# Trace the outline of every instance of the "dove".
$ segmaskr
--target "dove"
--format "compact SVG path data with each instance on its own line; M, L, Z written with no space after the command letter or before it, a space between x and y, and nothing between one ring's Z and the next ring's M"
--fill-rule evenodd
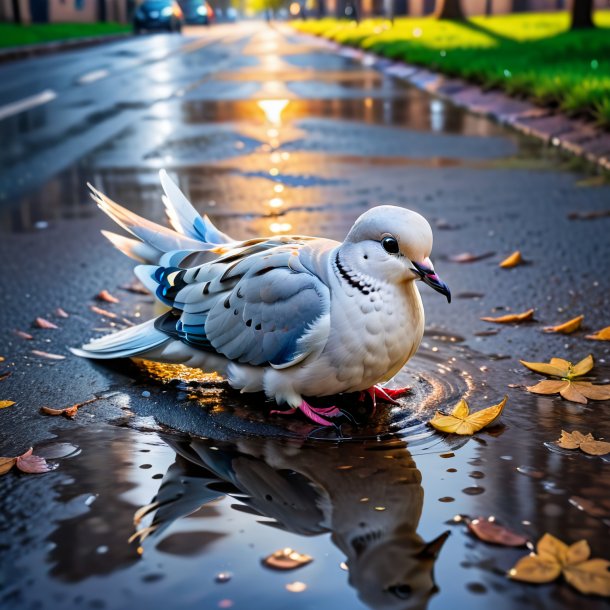
M166 196L162 198L172 229L137 216L90 185L93 200L132 237L101 231L116 248L141 263L134 270L137 277L169 310L157 318L92 341L71 351L80 356L96 359L136 357L166 363L181 364L222 375L232 387L243 392L261 392L284 408L271 413L293 414L299 410L313 422L326 426L342 413L336 406L314 407L306 399L355 392L368 393L375 405L377 399L394 404L409 388L389 389L382 387L410 360L420 345L424 329L424 312L417 281L421 281L451 300L450 288L438 278L430 259L433 241L431 226L418 212L385 204L369 209L357 219L343 241L296 235L282 235L238 241L219 231L206 215L201 216L163 169L159 176Z

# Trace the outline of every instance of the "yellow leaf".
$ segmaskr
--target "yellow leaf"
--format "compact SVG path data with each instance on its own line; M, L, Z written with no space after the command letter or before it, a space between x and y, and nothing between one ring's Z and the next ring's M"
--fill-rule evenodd
M605 455L610 453L610 443L602 441L595 440L591 433L583 434L578 431L574 431L571 433L562 430L562 436L556 442L557 445L565 449L569 449L571 450L579 448L584 452L590 455Z
M570 565L584 562L590 557L591 551L589 545L587 541L583 539L569 546L567 552L566 557L566 561L567 565Z
M577 449L580 445L581 440L576 438L574 435L577 432L571 433L562 430L560 439L556 440L556 444L562 448L571 450L573 449Z
M596 455L600 456L610 453L610 443L602 441L596 440L589 440L580 444L580 449L584 452L590 455Z
M533 583L546 583L555 580L561 573L561 567L560 563L551 559L544 559L537 555L534 554L521 558L517 563L508 573L510 579Z
M544 380L533 386L526 386L526 388L529 392L539 394L555 394L559 393L566 384L569 384L569 381L561 380Z
M584 318L583 314L564 323L558 325L546 327L545 326L543 330L546 332L550 332L566 334L570 334L574 332L579 329Z
M610 561L602 559L594 559L571 565L565 567L563 573L566 581L582 593L587 594L594 594L602 596L610 596Z
M550 364L559 368L565 369L566 371L570 369L571 364L570 362L564 359L558 358L551 358L550 360Z
M569 401L578 403L583 404L587 404L587 398L580 392L574 383L567 381L565 386L560 390L560 395L565 399Z
M429 423L436 429L443 432L452 433L462 435L471 435L485 427L491 425L501 414L507 400L506 395L500 403L473 413L470 413L468 405L463 399L458 402L451 414L447 415L437 411L434 417Z
M16 462L16 458L0 457L0 475L5 474L10 471Z
M515 251L501 262L498 265L502 268L511 268L516 266L522 263L523 261L520 251Z
M566 364L569 365L565 367L555 365L551 363L547 363L529 362L521 360L520 359L520 363L531 370L545 375L559 377L564 377L568 375L570 362Z
M545 533L541 539L538 542L536 546L536 551L538 555L548 561L553 560L561 564L565 563L568 550L568 546L563 542L551 534Z
M0 403L0 409L9 407L15 404L15 402L14 401L6 400L1 400Z
M587 398L594 400L605 400L610 399L610 384L598 385L588 382L570 382L575 386L576 386L579 392Z
M590 355L585 358L572 367L571 377L582 376L589 372L594 366L594 362L593 357L594 356Z
M495 323L505 324L514 323L518 323L532 320L534 313L535 309L530 309L522 313L516 314L510 314L498 317L481 317L480 319L483 321Z
M594 365L594 361L591 354L575 365L566 360L558 358L551 358L550 363L530 362L520 360L521 364L534 371L545 375L557 377L564 379L570 380L576 377L584 375L590 371Z
M593 340L604 341L610 341L610 325L598 331L592 335L586 335L585 338Z

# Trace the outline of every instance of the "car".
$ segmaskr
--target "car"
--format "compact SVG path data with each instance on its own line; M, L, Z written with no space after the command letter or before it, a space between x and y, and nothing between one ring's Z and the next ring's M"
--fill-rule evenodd
M180 0L180 5L184 15L185 23L195 25L210 25L214 17L214 13L209 3L204 0Z
M184 21L184 14L178 3L174 0L145 0L139 4L135 11L133 19L134 34L138 34L145 30L163 30L171 32L180 32Z

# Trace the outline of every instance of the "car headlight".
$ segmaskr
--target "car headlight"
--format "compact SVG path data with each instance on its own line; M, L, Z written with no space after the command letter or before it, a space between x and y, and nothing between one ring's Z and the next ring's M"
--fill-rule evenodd
M171 6L167 6L162 9L161 14L164 16L168 16L172 15L173 11L173 9Z
M205 6L201 5L198 7L197 8L197 13L200 15L205 16L207 13L207 9Z

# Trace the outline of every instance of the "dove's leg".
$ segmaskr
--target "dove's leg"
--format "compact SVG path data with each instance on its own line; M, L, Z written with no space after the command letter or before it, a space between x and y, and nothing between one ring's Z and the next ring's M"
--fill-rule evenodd
M395 399L403 396L411 391L411 387L405 387L393 389L386 388L379 386L374 386L373 388L376 398L383 401L388 402L392 404L398 404Z
M303 399L298 408L311 420L314 422L324 426L329 426L334 424L321 416L332 417L336 417L342 415L341 411L336 406L314 408ZM273 410L269 413L273 414L292 415L298 410L296 408L285 410Z

